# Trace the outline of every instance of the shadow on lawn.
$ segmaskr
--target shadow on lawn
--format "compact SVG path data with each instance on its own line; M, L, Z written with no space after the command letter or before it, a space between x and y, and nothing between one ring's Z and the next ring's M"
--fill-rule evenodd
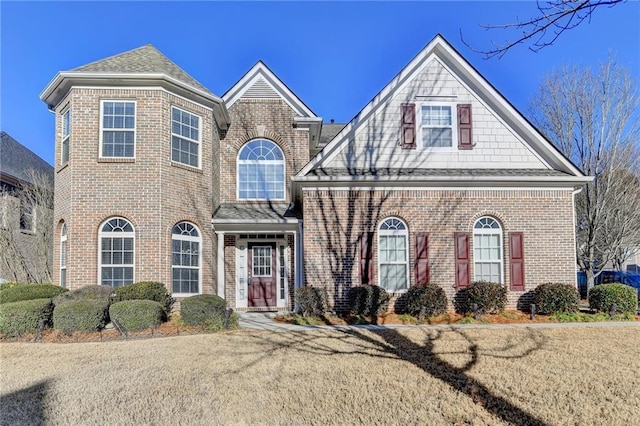
M44 425L46 420L44 401L50 384L45 380L23 389L0 396L0 425Z
M542 420L525 411L499 395L495 395L489 388L467 373L484 357L511 359L523 358L543 347L546 339L537 331L529 329L525 338L510 342L498 348L483 349L463 330L453 327L442 330L424 330L424 338L422 342L416 343L396 329L382 328L373 328L366 331L351 327L329 331L321 330L314 332L288 332L276 331L269 333L256 333L251 338L259 341L263 348L262 356L247 365L240 367L238 372L267 359L274 353L286 349L303 351L313 355L350 355L357 354L379 358L404 360L418 367L428 374L469 397L486 410L509 424L518 425L547 425ZM435 345L438 340L442 339L445 333L456 333L466 341L466 348L458 351L442 353L437 351ZM461 368L441 358L442 354L446 355L465 354L469 359ZM340 343L349 345L341 349L337 348Z

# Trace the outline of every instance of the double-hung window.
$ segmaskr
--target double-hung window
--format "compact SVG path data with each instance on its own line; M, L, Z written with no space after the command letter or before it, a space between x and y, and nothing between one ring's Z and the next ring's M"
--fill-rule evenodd
M401 219L391 217L384 220L381 224L378 231L378 251L379 273L380 286L386 290L392 292L402 291L408 289L409 285L408 241L408 230L406 225Z
M175 225L172 230L172 290L173 294L196 294L200 293L200 271L201 267L200 256L200 251L201 239L198 231L193 224L186 222L182 222Z
M112 218L103 224L100 228L99 236L100 244L99 262L100 278L99 284L111 286L115 288L125 285L132 284L134 279L134 240L135 236L134 229L130 222L123 218Z
M475 222L473 236L474 260L475 280L499 283L503 283L503 238L501 226L494 218L486 216L480 218Z
M423 149L438 148L451 148L457 145L456 134L456 113L455 106L450 104L430 104L422 104L419 111L420 116L418 121L420 128L420 138Z
M200 125L201 121L200 117L175 107L172 107L171 157L172 161L195 167L199 167L200 150L200 134L201 136Z
M67 252L67 226L64 222L61 229L60 244L60 286L64 288L67 286L67 273L66 275L67 270L66 266Z
M60 164L66 164L69 160L70 127L71 113L69 108L62 115L62 130L61 151Z
M133 101L101 101L102 114L102 118L101 122L102 126L101 139L102 137L101 157L130 158L134 158L135 154L135 136L136 114L136 103Z

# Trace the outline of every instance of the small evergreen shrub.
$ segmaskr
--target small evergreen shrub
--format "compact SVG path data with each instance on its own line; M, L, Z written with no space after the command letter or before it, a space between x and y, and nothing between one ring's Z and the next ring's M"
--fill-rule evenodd
M125 286L119 287L114 290L113 303L126 300L152 300L161 304L166 316L170 313L172 305L176 301L169 294L166 287L163 283L147 281L132 284Z
M445 292L440 286L433 284L429 284L422 286L414 286L409 289L406 294L406 312L416 317L423 315L427 317L432 317L446 312L448 302Z
M624 313L635 313L638 308L638 293L636 289L630 286L618 283L613 283L609 284L602 284L594 287L589 291L588 298L590 308L602 312L609 312L613 303L617 304L617 312Z
M210 329L222 329L226 310L226 301L222 298L216 295L201 294L185 298L180 302L181 316L185 324L191 326L203 326Z
M157 302L149 300L127 300L129 301L116 302L109 307L109 315L112 322L115 322L125 330L130 331L142 330L156 327L162 322L164 315L164 311L162 305Z
M104 328L108 321L108 314L109 302L104 300L81 299L59 304L55 306L53 313L53 328L67 334L71 334L75 332L91 332L98 331Z
M299 306L300 312L304 317L311 316L319 316L323 315L326 309L326 297L321 289L307 285L296 289L295 294L295 303Z
M348 300L350 312L355 315L374 316L378 316L387 312L389 304L390 297L384 288L372 285L365 285L353 287L348 291Z
M19 285L6 286L0 293L0 304L29 300L52 298L68 291L68 290L59 286L50 284L17 284Z
M50 297L43 299L35 299L16 302L3 304L0 308L0 333L10 337L18 336L28 333L36 333L39 321L43 321L43 326L50 326L53 308Z
M0 293L5 290L16 286L26 285L28 285L24 283L8 282L3 282L5 283L0 283Z
M53 298L54 305L77 300L110 300L114 290L111 286L99 285L90 285L63 293Z
M573 286L568 284L554 283L546 283L538 286L534 291L532 301L536 306L536 312L542 314L549 315L559 313L577 312L580 299L577 289Z
M466 287L467 295L466 305L467 312L473 312L473 304L477 304L479 313L484 314L501 312L507 304L507 291L504 286L498 283L483 281L475 281L477 282L472 282Z

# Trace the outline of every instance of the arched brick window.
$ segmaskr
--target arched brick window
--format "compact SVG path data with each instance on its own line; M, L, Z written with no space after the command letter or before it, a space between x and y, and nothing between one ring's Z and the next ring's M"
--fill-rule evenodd
M503 283L503 235L501 226L495 218L485 216L478 219L474 224L473 241L474 265L475 281L486 281L498 283Z
M285 161L283 151L274 142L264 139L255 139L244 145L239 152L237 164L237 193L238 199L251 200L285 200Z
M99 234L99 284L112 286L114 288L134 283L134 242L135 236L134 229L130 222L123 218L117 217L106 220L100 227Z

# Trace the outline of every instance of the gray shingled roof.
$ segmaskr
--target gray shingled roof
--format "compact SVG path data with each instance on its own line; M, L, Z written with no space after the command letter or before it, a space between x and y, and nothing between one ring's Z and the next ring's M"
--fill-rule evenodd
M411 169L405 168L401 169L389 168L370 169L328 168L318 168L310 171L306 176L328 176L332 177L345 176L372 176L385 177L389 176L406 177L416 176L417 177L451 177L455 176L466 177L490 177L501 176L510 177L525 176L529 177L536 176L572 176L560 171L544 169L432 169Z
M1 130L0 135L0 172L23 181L30 182L30 170L48 175L53 183L54 168L37 155L17 141L5 132Z
M319 147L324 147L344 128L346 124L332 123L323 123L321 131L321 134L319 143Z
M264 202L266 203L246 204L221 204L214 214L214 222L217 220L223 221L228 220L245 220L249 222L257 220L268 220L279 221L286 219L301 218L300 212L290 210L290 204L286 203L276 203Z
M156 73L165 74L191 86L211 94L212 92L188 74L181 68L165 56L152 45L147 43L147 45L76 68L71 71L80 72L126 73Z

